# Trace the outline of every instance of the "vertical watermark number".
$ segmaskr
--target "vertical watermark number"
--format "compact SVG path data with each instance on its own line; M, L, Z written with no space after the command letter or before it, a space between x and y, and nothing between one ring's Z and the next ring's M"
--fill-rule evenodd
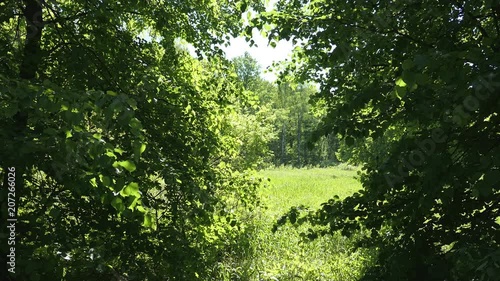
M7 196L8 216L7 220L8 236L8 252L7 257L8 271L11 273L15 273L16 263L16 225L17 221L16 202L16 172L15 167L9 167L7 173L7 181L8 189Z

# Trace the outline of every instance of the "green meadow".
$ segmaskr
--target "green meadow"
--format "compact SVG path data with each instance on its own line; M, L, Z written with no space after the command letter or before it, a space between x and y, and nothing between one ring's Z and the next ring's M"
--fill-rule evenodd
M343 198L353 193L361 188L360 184L357 180L357 169L350 166L338 166L340 167L324 168L299 169L287 168L279 168L261 171L261 176L270 179L270 184L262 190L261 196L269 208L265 215L269 216L278 216L293 206L300 205L304 205L310 207L320 207L321 203L336 195Z
M247 260L246 269L250 280L341 280L346 281L358 279L369 260L370 255L353 249L352 241L338 234L327 237L321 237L311 242L305 242L301 241L299 234L307 229L308 225L303 225L297 228L288 224L278 229L275 233L271 231L273 224L281 215L294 206L303 205L314 209L320 207L321 203L334 196L345 197L360 189L360 184L356 179L356 169L348 167L340 168L329 168L296 169L288 168L278 168L259 172L261 176L269 179L268 183L261 191L263 206L256 218L256 228L250 243L253 251L251 260ZM230 280L238 280L237 276L232 276Z

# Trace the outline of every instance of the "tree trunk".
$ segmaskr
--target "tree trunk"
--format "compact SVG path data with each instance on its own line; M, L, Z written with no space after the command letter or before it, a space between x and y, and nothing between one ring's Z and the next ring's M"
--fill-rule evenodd
M281 164L284 164L286 159L285 160L286 152L286 141L285 137L286 133L286 128L284 123L283 122L282 128L282 132L281 149Z
M298 167L301 167L301 129L302 113L300 110L298 114L297 134L297 163Z
M7 218L13 219L17 217L17 211L19 207L20 199L23 192L23 186L24 182L23 177L26 170L26 156L22 156L22 146L25 142L28 119L28 112L27 105L29 102L29 96L25 101L19 100L19 111L14 115L11 123L5 126L11 139L15 142L15 150L10 151L10 155L4 161L2 169L3 175L3 185L2 192L7 193L9 186L8 176L9 168L15 168L15 194L14 198L16 203L14 217L12 217L2 209L2 231L9 231L4 224L7 224ZM26 22L26 34L22 60L19 71L19 78L27 83L36 78L36 76L41 58L41 50L40 43L42 35L43 24L42 11L43 0L24 0L25 6L23 12ZM1 254L0 261L2 264L1 280L16 280L13 274L9 274L6 255ZM16 247L16 266L15 270L16 274L20 272L19 265L19 258L27 259L30 257L21 257L19 251L18 242L16 238L16 245L8 245L9 251L11 246ZM21 222L16 222L16 235L19 235L18 229L22 228ZM8 201L7 196L3 196L2 208Z
M23 59L20 70L20 78L25 79L34 79L36 76L41 58L41 52L40 43L42 35L43 24L42 11L42 5L40 1L44 0L25 0L26 6L24 10L24 15L27 23L26 28L26 37L23 55Z

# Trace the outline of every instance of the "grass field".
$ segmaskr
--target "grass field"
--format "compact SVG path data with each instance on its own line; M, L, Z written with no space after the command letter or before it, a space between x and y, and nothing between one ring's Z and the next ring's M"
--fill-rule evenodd
M280 168L276 169L261 171L261 176L271 179L270 186L262 190L262 198L269 208L265 215L270 216L280 215L291 207L302 204L311 207L320 207L320 204L337 195L342 198L348 196L361 188L360 183L355 179L357 171L353 169L351 170L342 170L338 168L324 168L302 169Z
M260 172L261 176L271 179L268 185L260 191L265 206L256 219L256 230L251 240L253 244L253 259L248 261L246 268L251 272L252 280L341 280L346 281L358 279L363 269L363 265L369 261L369 254L356 251L352 251L352 244L350 240L339 235L322 237L312 242L301 243L299 233L308 228L304 225L297 229L289 225L282 227L275 234L270 231L274 222L292 206L303 205L315 208L335 195L345 197L360 189L360 183L355 179L356 171L336 168L293 169L289 168L279 168Z

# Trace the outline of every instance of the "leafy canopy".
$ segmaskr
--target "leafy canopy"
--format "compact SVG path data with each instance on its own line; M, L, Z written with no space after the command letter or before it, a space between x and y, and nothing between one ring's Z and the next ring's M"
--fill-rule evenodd
M219 46L227 41L225 36L239 34L241 27L241 14L248 9L260 10L263 6L256 1L111 1L49 1L27 0L20 6L19 1L3 1L0 5L0 165L4 180L0 199L2 208L6 208L7 167L16 167L16 195L18 209L16 279L21 280L107 280L124 276L131 280L163 280L171 278L182 280L208 280L217 274L215 266L247 229L242 216L255 205L255 189L260 183L230 165L222 165L219 159L234 157L232 136L219 134L230 106L240 91ZM192 58L180 45L183 40L193 44L199 55L199 60ZM8 235L6 226L2 225L1 236ZM8 243L2 243L2 252L7 252ZM2 211L2 224L6 222L6 213ZM4 268L6 264L4 254L1 259Z
M500 61L500 3L496 1L286 1L278 1L276 10L262 14L253 24L265 31L272 43L284 38L299 43L285 71L300 80L313 80L321 85L317 97L327 105L328 111L319 128L321 134L333 133L342 137L345 145L355 147L357 160L365 163L360 178L364 187L362 191L344 200L333 199L325 203L321 209L307 215L310 221L320 226L319 235L339 230L348 235L362 228L366 236L365 246L380 247L379 264L366 274L366 280L494 280L499 276L500 206L500 142L500 105L498 68ZM311 238L319 234L311 231Z

